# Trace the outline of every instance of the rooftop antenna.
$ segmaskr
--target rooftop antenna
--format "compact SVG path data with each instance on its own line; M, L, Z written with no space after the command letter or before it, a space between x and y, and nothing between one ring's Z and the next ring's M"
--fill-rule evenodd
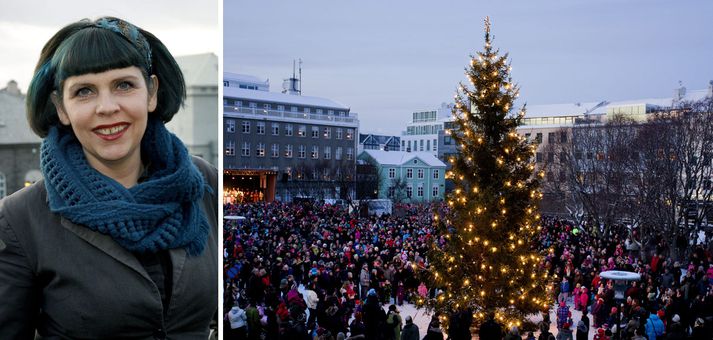
M299 59L299 93L301 96L302 92L302 61L300 57Z

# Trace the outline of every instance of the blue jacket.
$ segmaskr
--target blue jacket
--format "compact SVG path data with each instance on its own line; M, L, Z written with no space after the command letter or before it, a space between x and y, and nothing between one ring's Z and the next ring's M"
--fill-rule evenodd
M651 314L645 324L645 330L649 340L656 340L658 337L662 337L665 332L665 326L662 320L655 314Z

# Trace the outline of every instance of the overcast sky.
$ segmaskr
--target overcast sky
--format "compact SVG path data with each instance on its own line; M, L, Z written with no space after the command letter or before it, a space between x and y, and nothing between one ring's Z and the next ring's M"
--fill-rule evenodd
M224 70L269 78L272 92L281 90L282 80L292 74L292 59L303 59L303 94L333 99L346 105L359 114L362 132L400 134L413 111L437 107L442 102L451 101L458 82L465 79L463 70L469 61L469 55L483 47L483 17L490 15L495 47L510 54L513 78L521 87L521 100L530 104L546 104L670 97L680 81L689 89L704 89L713 78L713 0L595 0L423 1L419 0L359 1L312 0L307 1L229 1L224 4Z
M217 0L200 1L190 0L164 0L160 1L146 0L93 1L81 0L43 1L35 0L3 1L0 7L0 88L4 88L9 80L15 80L25 93L41 51L44 45L61 27L84 18L94 19L106 15L119 17L153 33L164 43L175 56L211 52L216 54L220 53L219 4Z

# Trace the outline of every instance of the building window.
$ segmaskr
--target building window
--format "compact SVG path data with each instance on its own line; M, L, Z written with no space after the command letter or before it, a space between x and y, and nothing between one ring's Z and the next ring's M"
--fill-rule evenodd
M422 179L424 178L424 169L418 169L417 172L417 178Z
M303 110L303 112L308 114L311 113L311 109L307 107L306 106Z
M311 157L313 159L318 159L318 146L312 146Z
M323 112L323 110L318 108L317 110L316 108L316 113L318 114L322 114Z
M395 187L393 186L389 186L388 188L388 192L387 197L391 198L395 196Z
M328 110L328 115L332 115L333 117L334 113L334 110Z
M535 141L538 143L542 143L543 134L541 133L536 133L536 136Z
M272 123L272 135L279 135L279 123Z
M433 174L433 178L435 179L439 179L439 170L437 169L433 169L432 174Z
M228 156L235 156L235 142L231 141L228 141L226 144L225 149L225 155Z
M549 164L550 163L554 163L554 153L552 152L548 152L547 156Z
M300 145L298 151L298 158L306 158L306 147L304 145Z
M401 151L405 151L405 142L403 139L401 142Z
M423 186L419 185L417 188L417 197L423 197L424 193L424 189Z
M285 157L288 158L292 158L293 156L293 146L288 144L289 145L285 145Z
M353 158L353 148L347 148L346 157L347 160L352 160Z
M298 134L296 134L300 137L306 137L306 126L304 125L300 125L298 128Z
M265 122L257 122L256 125L256 133L259 134L265 134Z
M560 163L562 163L566 162L567 158L567 153L565 152L561 152L560 155Z
M543 161L543 156L541 152L537 152L536 155L536 162L539 163Z
M287 124L285 127L285 135L288 136L293 136L293 125L291 124Z
M337 147L335 151L335 160L341 160L342 156L342 147Z
M411 198L413 194L413 189L411 185L408 185L406 188L406 193L408 198Z
M241 155L244 156L250 156L250 143L246 142L245 141L242 145L241 151Z
M298 111L298 107L295 106L291 106L291 110L289 111L294 112L298 112L299 110Z
M283 105L278 105L277 108L278 111L285 111L285 106Z
M265 155L265 144L263 143L258 143L257 145L256 152L256 156L259 157L264 157Z
M235 106L240 107L244 106L243 105L243 102L241 101L235 101L234 104L235 102Z
M279 157L279 145L277 144L272 144L271 151L271 156L272 158L276 158Z
M347 129L346 135L346 139L348 140L352 140L353 139L354 131L353 129Z
M554 144L555 142L555 133L553 132L549 132L548 135L548 143L550 144Z
M413 170L412 168L408 168L407 171L407 175L406 177L410 179L413 178Z
M324 159L331 159L331 147L329 146L325 146L324 149Z
M231 119L226 119L226 132L229 133L234 133L235 131L235 120Z
M439 189L438 185L434 185L432 188L432 198L433 198L437 197L439 193Z
M433 139L433 151L437 151L437 139Z
M250 101L249 106L252 109L256 109L257 107L257 103L251 102Z
M242 121L242 132L245 133L250 133L250 122L248 121Z
M427 140L426 143L426 151L430 151L431 144L430 140Z
M406 151L409 152L411 151L411 140L409 140L407 144L407 148Z
M419 151L422 151L420 152L424 151L424 141L422 138L419 142Z
M343 129L341 128L337 128L336 131L336 139L342 139L343 137Z
M312 130L311 128L312 134L312 138L319 138L319 127L315 126L312 126Z
M265 110L270 110L271 108L271 104L264 104L263 107Z
M560 143L566 143L568 139L567 133L566 131L562 131L560 134Z
M394 179L395 177L395 168L389 168L388 173L388 175L390 179Z
M329 127L325 127L323 130L323 137L327 139L330 139L331 137L331 128Z

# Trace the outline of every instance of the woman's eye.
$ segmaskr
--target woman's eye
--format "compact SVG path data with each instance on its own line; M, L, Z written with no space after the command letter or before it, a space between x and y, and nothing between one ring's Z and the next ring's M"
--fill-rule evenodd
M122 81L117 85L117 89L125 91L130 89L133 88L133 84L127 81Z
M81 88L76 91L76 96L81 97L86 97L92 94L92 92L89 88L85 87L83 88Z

